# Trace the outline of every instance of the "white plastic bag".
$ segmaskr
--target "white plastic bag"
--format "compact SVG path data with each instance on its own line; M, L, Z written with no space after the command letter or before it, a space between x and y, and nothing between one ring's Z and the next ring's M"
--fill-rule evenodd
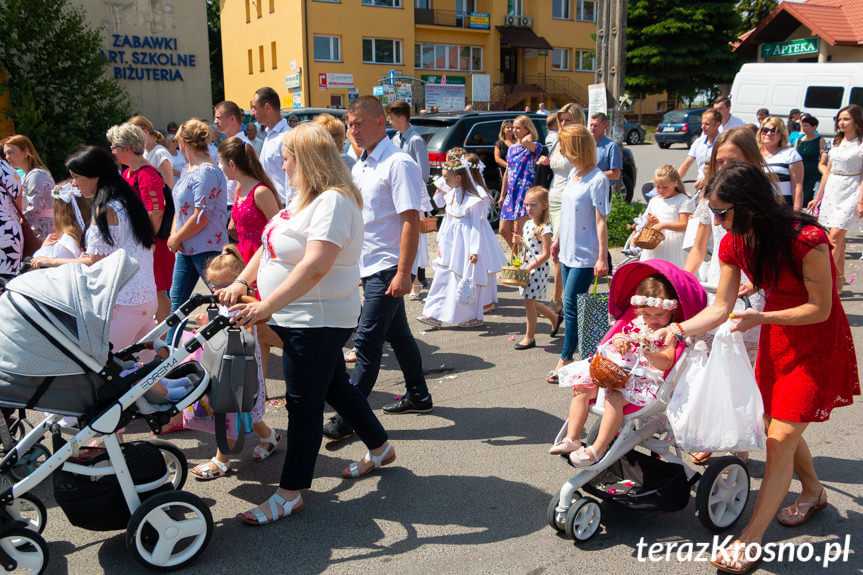
M457 285L456 294L457 303L463 305L470 305L477 299L477 289L473 277L474 264L469 264L468 271L462 278Z
M764 449L763 403L743 341L742 336L739 332L732 333L728 322L717 329L710 354L702 370L691 370L691 377L678 383L667 409L667 417L679 446L689 452L744 451L759 451Z

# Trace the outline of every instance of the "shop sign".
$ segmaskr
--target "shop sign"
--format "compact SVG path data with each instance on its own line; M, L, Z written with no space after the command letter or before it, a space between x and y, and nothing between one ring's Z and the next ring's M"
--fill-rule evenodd
M318 76L318 86L320 90L325 90L327 89L328 75L329 74L323 73L319 73Z
M444 75L437 75L423 74L420 79L429 84L465 85L466 85L466 78L462 76L448 74Z
M782 42L770 43L761 44L761 58L771 58L812 54L817 54L819 50L819 37L814 37Z
M490 13L471 12L469 16L469 28L486 29L490 29Z
M111 34L111 38L107 40L108 53L103 52L109 64L113 69L113 78L123 80L176 81L184 81L183 73L197 66L197 55L193 53L184 53L179 50L178 37L166 37Z
M463 110L465 106L465 86L453 84L446 85L432 84L426 84L425 89L425 104L427 109L431 109L434 105L441 111L452 111Z
M354 86L354 79L353 74L335 73L326 73L326 87L331 89L350 88Z
M299 72L291 74L287 74L285 77L285 89L301 88L301 76Z

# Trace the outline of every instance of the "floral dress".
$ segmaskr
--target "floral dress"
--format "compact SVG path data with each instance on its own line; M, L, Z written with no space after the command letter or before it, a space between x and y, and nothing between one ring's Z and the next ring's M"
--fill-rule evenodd
M516 144L509 148L506 158L507 162L507 180L506 197L503 204L500 219L505 220L516 220L526 215L524 201L527 190L534 186L536 178L536 161L540 156L543 150L542 143L535 142L536 149L532 152L520 144Z
M525 265L537 260L543 253L542 236L553 234L553 229L550 223L543 224L537 240L536 227L534 220L528 220L523 228L522 235L524 244L523 249L524 256L523 261ZM528 286L518 288L520 295L528 299L537 300L544 300L546 297L550 267L548 260L530 272Z
M12 274L17 272L21 260L23 248L22 230L18 213L13 202L19 197L19 187L17 174L5 160L0 159L0 274Z
M208 218L205 227L193 236L184 240L181 244L182 255L188 256L203 253L220 251L227 242L227 203L226 196L227 182L223 172L213 164L207 163L188 169L180 178L173 188L172 193L176 211L176 229L179 230L193 215L197 207Z

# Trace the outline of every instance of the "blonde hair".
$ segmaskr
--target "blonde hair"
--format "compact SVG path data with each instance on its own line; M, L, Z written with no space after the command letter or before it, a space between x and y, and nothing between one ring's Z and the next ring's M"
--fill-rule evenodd
M155 130L153 123L146 117L140 115L134 116L128 120L128 122L138 127L151 136L152 136L157 144L163 144L165 137L161 132Z
M513 125L513 121L511 120L505 120L501 123L501 127L499 131L499 141L505 141L505 128L508 124L511 128Z
M461 147L453 147L447 152L446 156L447 160L454 159L460 159L466 155L466 150Z
M775 128L780 137L779 146L780 150L788 147L789 136L787 128L785 123L782 119L775 116L770 116L764 120L758 130L758 143L760 150L763 146L761 142L761 138L764 128L769 126Z
M112 126L105 135L112 146L125 146L130 148L133 154L142 156L146 148L146 136L143 130L139 127L129 122L118 125Z
M208 263L205 271L206 281L211 281L211 275L227 271L235 278L240 275L245 267L245 263L236 245L232 244L226 244L218 256L213 257Z
M675 166L669 164L665 164L657 168L654 174L654 181L659 180L666 180L671 182L677 193L686 195L685 187L681 178Z
M516 124L520 124L527 129L530 133L533 141L538 141L539 139L538 133L536 127L530 117L526 115L518 115L513 121L513 128Z
M346 136L346 129L344 123L337 118L327 113L316 115L313 122L325 128L332 137L339 151L343 150Z
M12 145L22 150L25 154L27 162L27 172L37 168L47 169L36 150L32 142L28 137L19 134L15 134L3 140L2 145Z
M209 127L205 122L193 118L183 123L177 130L176 137L184 142L196 151L200 153L206 153L208 150L208 145L212 140L212 134Z
M289 153L295 159L297 172L291 183L298 189L298 211L304 208L323 192L329 189L334 189L350 199L358 206L362 207L362 197L351 176L331 136L322 126L306 121L287 133L283 140L283 152Z
M585 115L583 107L579 104L575 102L572 102L565 105L556 112L555 115L558 122L558 127L562 126L560 118L562 114L570 114L573 118L575 123L583 125L585 124Z
M558 138L560 143L559 148L564 157L577 169L582 169L595 167L596 163L596 145L592 135L586 126L582 124L577 124L564 127L560 130Z
M528 197L532 196L536 198L545 206L540 218L540 220L535 230L534 236L537 241L541 241L541 230L545 225L550 223L549 213L548 190L542 186L534 186L529 188L525 194L525 201Z

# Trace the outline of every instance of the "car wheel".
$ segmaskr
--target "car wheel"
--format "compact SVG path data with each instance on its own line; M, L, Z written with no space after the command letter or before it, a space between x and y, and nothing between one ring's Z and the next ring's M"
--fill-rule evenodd
M634 183L631 177L628 174L624 173L621 176L621 183L622 189L621 191L624 195L625 199L627 203L631 203L634 193Z
M670 143L664 142L657 142L657 145L662 149L667 149L670 147Z
M628 132L626 136L626 142L631 145L638 145L641 141L640 135L637 130L633 129Z

